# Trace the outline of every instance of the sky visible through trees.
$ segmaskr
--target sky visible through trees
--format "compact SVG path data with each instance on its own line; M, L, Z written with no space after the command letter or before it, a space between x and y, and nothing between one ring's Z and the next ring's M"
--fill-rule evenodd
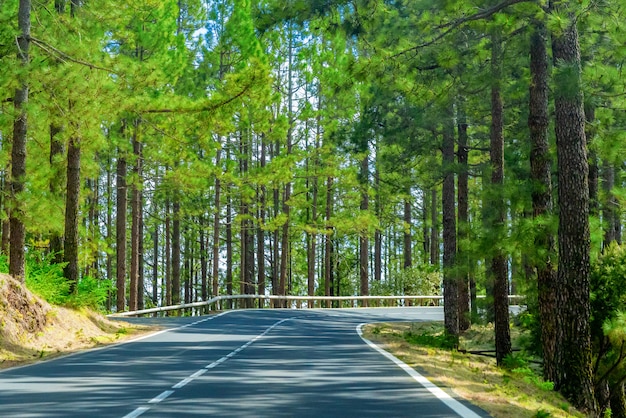
M625 6L622 1L426 0L279 1L223 0L57 0L53 1L5 0L0 6L0 156L2 233L1 248L11 274L24 282L33 259L60 265L71 294L90 284L107 290L106 309L124 310L200 300L221 294L334 295L443 294L447 332L456 337L478 320L494 321L499 364L511 353L507 295L526 295L537 320L545 377L580 408L597 414L608 407L625 410L623 377L616 375L616 346L620 302L603 303L596 273L621 241L626 109L623 63L626 58ZM595 320L606 326L605 334L591 327ZM487 296L481 308L477 295Z

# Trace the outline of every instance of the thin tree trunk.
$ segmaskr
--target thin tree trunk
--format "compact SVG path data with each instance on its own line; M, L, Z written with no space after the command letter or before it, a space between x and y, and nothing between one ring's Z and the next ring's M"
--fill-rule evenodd
M333 231L331 227L331 221L333 209L333 177L327 177L326 186L326 228L328 231L325 236L325 253L324 257L325 271L325 279L324 283L325 293L326 296L331 296L333 291L333 277L334 273L333 264L333 252L334 252L332 240ZM328 309L331 305L330 301L327 301L327 307Z
M454 144L454 128L453 124L451 106L447 107L445 114L442 149L443 156L442 163L444 177L443 181L442 200L443 220L442 224L443 230L443 274L444 302L444 320L447 333L455 338L459 336L459 327L458 282L457 273L455 269L457 244L456 229L455 186L454 171L454 159L455 155Z
M606 248L613 242L617 242L619 226L619 203L615 195L613 190L615 186L615 168L610 162L604 162L602 169L603 182L602 183L605 194L605 201L603 202L602 213L602 217L604 221L604 230L603 247Z
M403 202L404 216L403 241L403 265L404 269L410 269L412 266L412 235L411 231L412 219L412 210L410 198L406 197ZM408 191L410 196L410 186Z
M213 254L212 277L212 296L216 298L219 294L219 266L220 256L219 252L220 246L220 212L221 208L220 204L221 192L221 184L220 175L218 174L215 179L215 183L214 210L215 210L213 222ZM221 150L218 149L216 153L215 162L216 167L220 167Z
M551 12L561 15L566 14L571 20L566 29L552 32L552 48L555 71L555 128L557 144L559 216L558 244L559 261L557 277L557 309L559 325L563 331L563 339L557 343L558 378L554 386L577 407L590 414L594 414L597 410L593 388L591 365L589 278L590 268L589 192L588 183L588 163L586 150L585 123L581 77L580 49L575 15L572 9L575 3L568 1L550 1Z
M117 311L120 312L124 310L126 305L126 225L127 201L127 186L126 181L127 165L126 160L123 156L121 150L118 150L117 171L116 187L117 191L116 216L116 270L117 302Z
M58 125L50 124L50 158L51 174L49 188L51 196L59 196L64 192L62 182L64 172L61 161L64 151L63 141L59 139L59 134L62 130ZM50 251L52 255L54 263L63 263L63 237L58 231L52 231L50 238Z
M530 62L531 80L529 92L529 115L528 124L530 132L531 146L530 162L531 166L531 179L534 185L532 192L533 214L534 219L550 216L553 210L551 171L551 161L548 134L549 118L548 114L549 84L547 41L547 31L543 21L535 21L530 43ZM543 221L536 226L535 245L537 252L535 256L538 288L538 298L543 356L543 374L545 381L556 381L556 345L558 340L556 319L556 277L552 257L555 252L555 243L554 236Z
M171 258L172 254L171 247L171 224L170 201L168 196L165 203L165 271L164 275L165 285L165 303L168 307L172 305L172 274L171 276L172 268L172 262Z
M463 100L465 99L461 98L458 105L458 144L457 157L459 168L457 197L458 195L458 240L457 257L459 268L459 330L462 332L468 330L471 324L470 305L475 303L475 299L471 300L470 289L470 261L468 248L469 242L468 185L469 172L468 163L468 155L469 151L467 129L468 127Z
M430 250L430 261L431 265L435 266L439 266L440 262L439 242L438 215L439 215L437 202L438 200L437 194L437 190L433 185L433 189L431 191L431 227Z
M208 300L209 295L208 282L208 271L207 248L207 244L205 235L206 223L204 214L201 214L198 221L199 225L200 264L201 284L201 300L205 301Z
M491 206L493 215L491 217L493 229L496 233L494 246L495 252L491 261L491 272L493 276L494 319L496 358L498 365L502 365L503 359L511 353L508 294L508 276L507 259L500 243L505 240L506 205L503 192L504 182L504 138L503 105L501 96L502 62L502 42L500 28L494 28L491 36L492 47L491 72L492 76L491 99L491 139L490 150L492 197Z
M359 260L360 282L360 294L363 296L369 296L369 274L368 262L369 246L368 231L363 231L359 237ZM361 194L361 200L360 209L363 213L369 211L369 195L368 191L369 181L369 154L368 152L361 162L361 185L362 189ZM367 307L369 302L366 300L362 300L362 306Z
M175 191L173 196L172 211L172 235L171 239L172 261L172 304L176 305L180 303L181 297L181 233L180 228L181 224L180 213L180 198L178 192Z
M135 163L132 169L133 175L133 181L131 187L131 253L130 272L129 295L129 310L133 311L138 309L138 305L139 293L139 287L140 253L139 249L141 237L140 223L141 207L141 200L140 196L142 185L142 174L141 165L142 161L141 150L141 144L138 137L139 121L135 119L134 124L134 129L132 138L133 154Z
M20 73L19 78L19 86L16 90L13 102L15 111L11 157L11 198L12 208L9 215L10 229L10 243L9 274L19 281L23 283L25 279L25 230L23 205L20 201L20 196L23 192L26 172L26 148L28 128L26 106L27 108L29 92L28 75ZM22 69L26 71L30 60L29 55L31 23L30 24L31 0L20 0L18 8L18 28L20 33L17 39L18 52L17 56Z

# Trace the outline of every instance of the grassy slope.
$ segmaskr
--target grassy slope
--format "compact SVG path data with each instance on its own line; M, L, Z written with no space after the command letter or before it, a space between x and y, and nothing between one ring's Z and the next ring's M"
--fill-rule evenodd
M97 313L86 309L74 310L50 305L30 292L10 277L6 275L0 275L0 368L7 368L106 344L110 344L132 338L142 333L151 332L151 328L139 327L122 322L109 320Z
M407 343L407 335L436 334L444 331L441 323L386 323L368 325L364 330L364 336L380 345L417 370L438 386L452 389L455 393L487 411L494 417L510 418L523 417L581 417L585 416L573 409L561 395L549 389L549 385L540 378L538 371L530 367L520 367L511 371L495 367L495 359L422 345ZM486 327L475 327L473 331L461 340L461 347L472 350L487 348L492 340L493 330Z

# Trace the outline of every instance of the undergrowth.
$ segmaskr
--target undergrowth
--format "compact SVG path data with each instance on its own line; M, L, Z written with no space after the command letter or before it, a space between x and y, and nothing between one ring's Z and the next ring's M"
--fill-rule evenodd
M36 252L29 252L26 256L25 283L28 289L49 303L55 305L77 308L85 307L97 310L102 310L113 285L108 281L103 281L87 276L80 279L74 291L70 294L70 284L63 274L64 264L52 263L53 255ZM8 263L6 255L0 255L0 272L8 274Z

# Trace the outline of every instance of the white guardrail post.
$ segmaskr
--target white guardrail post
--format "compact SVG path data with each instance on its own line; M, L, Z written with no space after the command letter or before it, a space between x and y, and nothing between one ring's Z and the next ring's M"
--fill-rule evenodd
M402 295L380 296L292 296L270 295L221 295L204 301L168 306L156 307L147 309L114 313L107 316L112 317L127 317L161 313L180 310L191 310L191 315L198 315L209 310L213 304L220 310L225 310L223 301L259 300L258 307L265 307L265 301L270 301L270 307L273 307L273 301L303 302L313 301L313 307L324 308L322 301L333 302L331 301L344 302L349 302L348 307L358 307L358 301L377 301L376 306L381 306L381 302L395 301L394 306L415 306L408 301L432 301L427 306L439 306L443 304L443 296L439 295ZM521 300L525 296L513 295L509 295L509 300ZM308 304L292 305L291 308L300 308L304 309L308 307ZM234 309L242 308L236 303ZM477 298L485 298L485 296L477 296ZM317 306L314 301L318 301ZM385 304L386 307L391 304ZM420 306L425 306L420 303Z

